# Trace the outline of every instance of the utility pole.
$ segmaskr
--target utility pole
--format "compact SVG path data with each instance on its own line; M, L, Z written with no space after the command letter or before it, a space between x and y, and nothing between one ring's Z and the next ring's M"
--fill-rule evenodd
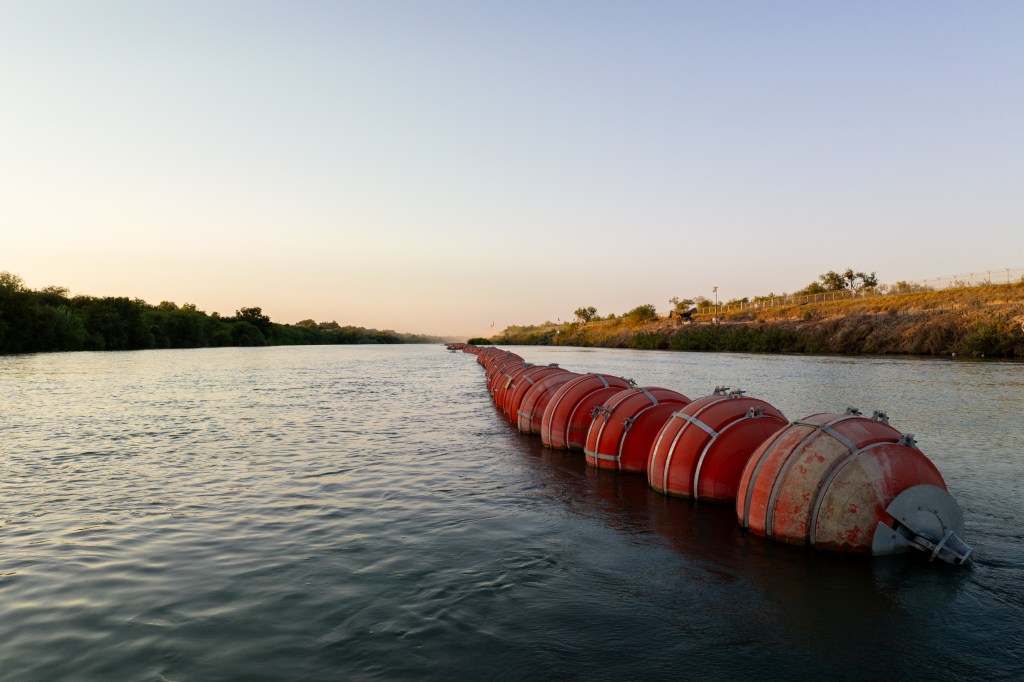
M713 291L715 298L715 315L714 319L716 325L720 323L719 319L718 308L718 300L717 295L718 287L714 285Z

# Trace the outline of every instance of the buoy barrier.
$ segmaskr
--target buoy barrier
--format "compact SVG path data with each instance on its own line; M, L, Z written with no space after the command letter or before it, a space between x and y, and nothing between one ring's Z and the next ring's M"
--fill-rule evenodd
M950 563L966 563L972 550L958 537L963 533L962 515L934 464L916 447L912 434L903 434L888 424L888 416L877 411L870 419L851 407L845 414L820 413L795 422L775 434L753 452L743 471L737 493L736 510L740 524L755 534L788 543L847 553L885 555L918 549Z
M554 449L582 450L586 442L586 435L592 420L591 410L612 395L633 385L630 380L605 374L585 374L559 387L547 406L542 417L541 434L543 444Z
M936 467L917 447L913 437L891 427L885 414L877 411L869 419L851 407L843 414L819 413L788 424L781 412L766 402L723 387L693 402L678 392L661 388L635 388L634 381L605 374L576 374L554 366L532 365L516 354L493 347L452 344L447 348L473 354L484 369L489 393L522 433L540 433L545 446L558 449L582 449L593 467L646 472L649 485L660 493L725 502L734 497L738 522L751 533L782 542L847 553L879 556L918 551L952 564L968 564L973 550L963 542L963 516Z
M548 365L546 366L535 366L517 376L509 385L504 397L504 401L501 407L504 413L511 423L518 424L518 414L525 394L539 381L548 376L569 373L556 365Z
M522 365L508 368L493 384L493 395L496 406L501 412L505 412L506 397L512 389L516 381L523 375L533 371L544 366L527 363Z
M518 365L525 364L524 360L518 356L510 354L501 356L491 356L487 358L483 364L485 371L485 376L489 377L501 367L509 365Z
M541 430L543 412L559 387L575 378L581 376L577 373L568 371L546 375L532 385L523 396L520 406L516 413L518 430L523 433L540 435Z
M487 374L487 384L488 390L492 397L496 400L496 394L502 383L504 383L512 373L520 371L532 365L518 360L510 359L503 359L493 364Z
M652 446L657 435L672 413L691 402L688 397L670 389L655 387L639 387L621 390L607 399L604 403L592 409L593 417L588 431L584 452L587 464L600 468L634 472L646 472Z
M485 350L478 354L477 359L479 364L483 365L485 369L489 369L495 363L502 360L517 360L522 363L524 358L514 353L494 348L490 348Z
M789 424L780 411L765 401L744 395L743 391L718 386L711 395L697 399L672 414L657 436L651 450L647 470L649 485L655 490L666 494L703 500L733 502L745 464L755 449L778 430Z

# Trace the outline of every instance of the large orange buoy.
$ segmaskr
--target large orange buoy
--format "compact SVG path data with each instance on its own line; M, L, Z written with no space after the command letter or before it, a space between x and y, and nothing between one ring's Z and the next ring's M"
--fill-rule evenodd
M489 375L498 367L507 364L524 364L524 360L517 355L509 353L503 353L499 354L491 354L483 364L485 369L485 373Z
M756 534L784 542L843 552L882 555L917 549L952 563L966 563L972 550L958 537L963 531L962 515L935 466L915 445L912 435L905 435L889 425L885 414L877 412L868 419L852 408L844 414L817 413L790 425L769 438L751 455L743 471L737 493L736 510L741 525Z
M478 362L489 370L494 364L503 360L516 360L523 363L523 358L515 353L495 348L489 349L489 351L478 356Z
M508 366L504 372L499 374L492 382L493 396L495 403L499 410L504 411L505 398L510 389L517 378L524 373L531 371L539 366L530 363Z
M594 415L588 431L584 450L587 463L595 467L637 472L646 471L652 445L659 431L675 410L690 403L690 399L678 392L668 389L655 387L625 389L608 398L602 405L594 409Z
M559 387L580 375L574 372L564 371L560 373L550 374L540 379L527 390L516 413L518 428L520 432L530 434L540 434L543 414L546 407Z
M511 372L527 367L532 366L532 363L527 363L517 359L505 358L494 362L485 373L487 387L489 392L493 397L500 383L506 379Z
M494 347L486 347L477 352L477 363L485 367L498 353L503 352Z
M509 385L504 397L504 401L501 406L502 410L512 423L518 423L518 413L523 399L528 390L540 380L554 374L564 374L569 372L553 364L545 366L535 366L517 376Z
M632 385L629 380L605 374L586 374L570 381L558 388L546 407L542 417L541 432L542 441L545 446L558 449L583 449L591 419L591 410L613 394Z
M744 396L742 391L733 391L719 386L712 395L695 400L673 414L663 426L652 447L647 471L650 485L655 491L679 496L727 502L734 500L744 466L752 452L770 436L788 423L781 412L763 400Z

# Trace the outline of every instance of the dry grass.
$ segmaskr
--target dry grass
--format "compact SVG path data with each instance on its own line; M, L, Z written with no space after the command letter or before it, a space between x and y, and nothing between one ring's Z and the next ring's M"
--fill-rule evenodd
M900 295L884 296L722 313L720 325L712 324L712 315L695 315L691 322L669 319L638 323L621 319L593 321L585 325L576 323L509 327L493 339L493 343L678 349L859 354L952 354L993 357L1024 357L1024 282L1004 285L987 285Z

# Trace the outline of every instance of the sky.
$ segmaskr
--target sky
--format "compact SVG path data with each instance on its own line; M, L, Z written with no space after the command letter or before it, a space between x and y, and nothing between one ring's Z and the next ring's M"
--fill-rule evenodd
M593 305L603 315L651 303L664 313L672 296L733 298L798 290L829 269L875 271L882 283L1024 266L1024 2L1002 2L484 1L220 1L0 0L0 268L21 276L32 289L57 284L77 294L187 303L226 315L257 305L276 322L314 320L459 338L496 333L508 325L570 319L577 307Z

